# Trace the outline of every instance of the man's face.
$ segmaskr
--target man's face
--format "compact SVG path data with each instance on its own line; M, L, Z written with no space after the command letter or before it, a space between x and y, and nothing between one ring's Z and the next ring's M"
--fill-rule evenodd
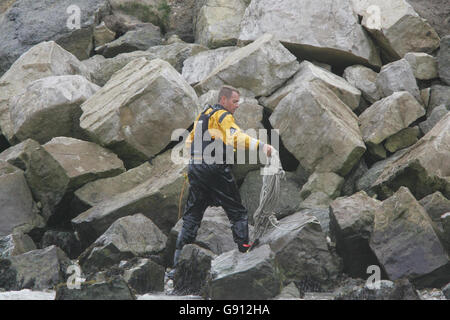
M239 101L240 97L238 93L233 91L231 96L228 100L224 95L221 99L221 105L223 105L226 110L233 114L234 114L235 110L239 107Z

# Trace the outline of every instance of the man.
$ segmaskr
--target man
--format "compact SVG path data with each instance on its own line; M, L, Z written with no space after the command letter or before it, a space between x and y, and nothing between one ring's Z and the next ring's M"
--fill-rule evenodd
M240 252L246 252L250 249L248 230L248 217L246 208L242 205L240 194L229 163L233 156L234 150L238 148L252 149L257 152L260 147L269 158L272 153L273 147L249 136L241 131L235 122L233 115L239 106L240 92L231 86L223 86L219 92L217 105L207 106L194 122L194 127L187 139L186 146L190 150L191 158L188 168L189 192L183 216L183 225L176 242L173 269L168 275L172 280L182 247L194 241L206 208L211 205L223 207L231 224L233 239L237 245Z

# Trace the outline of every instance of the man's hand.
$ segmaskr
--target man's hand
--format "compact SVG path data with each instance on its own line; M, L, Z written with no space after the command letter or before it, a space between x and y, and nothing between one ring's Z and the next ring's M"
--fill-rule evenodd
M271 157L273 151L274 153L275 151L276 150L272 146L268 144L264 144L263 148L263 152L269 157Z

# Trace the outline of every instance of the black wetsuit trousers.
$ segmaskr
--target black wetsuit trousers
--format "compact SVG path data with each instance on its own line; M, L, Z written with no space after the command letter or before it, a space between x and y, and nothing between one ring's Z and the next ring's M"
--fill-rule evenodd
M231 166L223 164L202 164L189 164L188 168L189 188L189 193L183 215L183 225L176 242L176 249L180 250L186 244L192 243L195 239L205 211L208 206L222 206L231 224L231 228L234 241L238 246L249 242L248 227L248 218L247 209L242 205L239 191L234 177L231 171Z

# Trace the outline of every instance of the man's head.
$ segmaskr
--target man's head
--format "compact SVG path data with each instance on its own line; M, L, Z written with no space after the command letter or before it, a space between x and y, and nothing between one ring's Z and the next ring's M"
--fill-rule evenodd
M224 86L220 89L218 97L218 103L222 105L226 110L233 114L234 114L235 110L239 107L240 92L236 89L230 86Z

